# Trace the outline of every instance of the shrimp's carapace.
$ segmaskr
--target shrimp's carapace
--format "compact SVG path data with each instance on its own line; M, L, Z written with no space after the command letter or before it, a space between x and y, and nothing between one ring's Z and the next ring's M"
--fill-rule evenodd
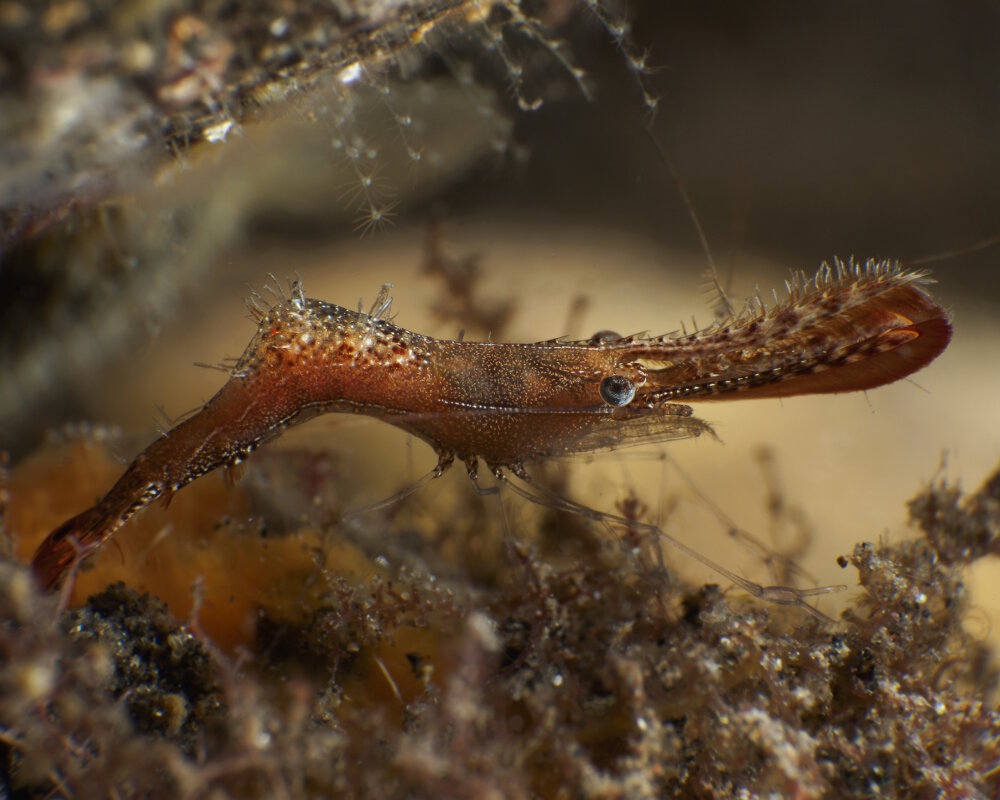
M166 498L197 477L220 466L237 464L260 444L295 423L327 411L364 413L397 425L428 442L438 452L440 473L457 457L473 471L479 458L496 471L507 467L523 475L523 463L557 456L695 436L711 431L683 402L855 391L873 388L905 377L927 365L946 348L952 333L947 313L922 288L926 276L881 261L860 265L838 263L823 267L812 280L798 274L789 282L787 296L768 307L758 296L736 317L699 332L651 338L619 337L607 330L585 342L555 341L524 344L439 340L411 332L389 322L390 299L385 288L370 312L354 311L306 297L295 283L291 295L269 308L255 306L260 326L222 389L195 415L170 430L139 455L104 498L51 533L37 550L32 565L42 585L54 586L75 561L101 546L131 515L157 498Z

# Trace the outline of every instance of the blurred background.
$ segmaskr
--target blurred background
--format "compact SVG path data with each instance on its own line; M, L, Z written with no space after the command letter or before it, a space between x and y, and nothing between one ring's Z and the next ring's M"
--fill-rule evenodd
M713 297L705 291L706 258L681 195L646 131L647 125L673 160L733 297L781 286L790 269L814 270L832 256L913 260L962 250L933 264L934 294L954 311L955 339L939 361L913 379L863 395L713 405L695 412L713 423L722 440L672 443L667 454L736 523L789 550L803 531L812 539L801 561L819 583L854 582L833 561L857 541L905 535L905 501L930 481L946 476L973 490L1000 461L997 247L974 248L1000 234L1000 8L994 3L629 2L611 6L565 0L518 4L503 2L294 4L264 1L244 20L207 3L30 4L0 1L0 249L0 447L11 452L15 470L45 447L46 432L81 422L121 429L115 446L124 464L171 419L197 407L222 385L224 374L192 365L237 356L253 332L242 298L274 276L301 275L308 295L348 306L371 302L383 282L393 283L398 324L437 336L538 340L605 329L663 334L685 320L712 321ZM574 461L570 492L609 509L633 490L672 532L698 531L699 546L734 570L759 578L757 558L733 545L691 485L654 448ZM365 497L387 495L434 464L430 449L374 421L325 418L310 423L286 445L325 443L363 476ZM455 262L451 281L424 269L431 238ZM772 453L773 474L759 464L760 447ZM475 255L476 278L462 272L463 259ZM659 99L653 118L643 96ZM784 498L777 517L769 493Z

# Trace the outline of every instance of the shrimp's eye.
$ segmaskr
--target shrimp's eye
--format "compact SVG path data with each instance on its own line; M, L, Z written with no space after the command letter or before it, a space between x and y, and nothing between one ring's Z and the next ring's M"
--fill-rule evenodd
M617 342L623 338L620 334L612 330L601 330L592 335L588 341L589 344L594 345L602 345Z
M626 377L618 375L611 375L602 380L599 388L601 396L609 405L619 407L629 404L634 398L636 391L636 385Z

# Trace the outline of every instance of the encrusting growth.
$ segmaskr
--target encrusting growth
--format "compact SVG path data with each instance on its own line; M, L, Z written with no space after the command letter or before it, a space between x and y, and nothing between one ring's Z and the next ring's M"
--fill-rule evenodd
M788 297L768 307L758 294L737 317L700 331L651 338L620 337L606 330L586 341L552 341L524 344L439 340L408 331L391 323L388 287L384 287L369 313L306 298L298 282L271 308L251 299L259 328L220 391L197 413L148 446L101 501L51 532L34 555L33 568L43 586L53 587L73 564L102 545L133 514L159 497L167 500L186 484L217 467L237 465L264 441L317 414L335 411L372 415L424 439L439 453L438 475L459 457L474 478L479 458L498 476L505 469L524 477L524 463L559 456L698 436L712 429L681 402L861 391L899 380L926 366L946 348L952 334L947 312L922 289L927 277L883 261L825 266L811 280L799 273L787 285Z

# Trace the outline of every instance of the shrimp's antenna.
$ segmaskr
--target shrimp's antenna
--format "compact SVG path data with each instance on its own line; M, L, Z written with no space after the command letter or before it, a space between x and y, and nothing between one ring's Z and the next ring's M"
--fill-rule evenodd
M966 246L909 260L903 262L906 267L910 268L936 262L948 260L978 252L1000 245L1000 235L996 235Z
M703 226L677 169L667 150L649 125L644 125L643 129L665 165L678 192L684 204L698 236L708 263L709 277L718 295L719 301L729 319L735 317L735 308L722 284L712 250Z

